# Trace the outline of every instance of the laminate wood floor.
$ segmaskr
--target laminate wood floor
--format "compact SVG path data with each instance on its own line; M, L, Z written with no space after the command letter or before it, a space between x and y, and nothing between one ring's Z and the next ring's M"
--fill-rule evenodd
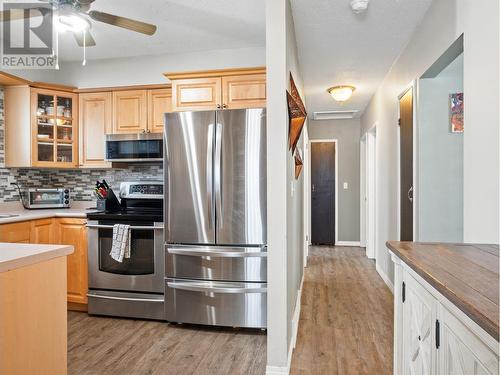
M366 258L364 249L353 247L310 247L308 266L305 270L300 320L296 347L293 353L291 375L352 375L392 375L393 353L393 295L375 270L375 262Z
M166 375L211 374L255 374L261 375L265 373L266 359L266 334L260 331L250 330L237 330L186 325L178 326L162 322L89 316L85 313L69 312L68 317L68 374L103 375L133 375L156 374Z

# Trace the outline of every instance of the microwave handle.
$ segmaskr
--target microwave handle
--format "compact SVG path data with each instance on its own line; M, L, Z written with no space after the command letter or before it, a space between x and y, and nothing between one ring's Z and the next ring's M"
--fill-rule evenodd
M134 230L155 230L164 229L164 227L162 226L156 226L152 227L148 226L130 226L129 229ZM114 226L112 225L104 225L90 224L85 225L89 228L108 229L113 229Z

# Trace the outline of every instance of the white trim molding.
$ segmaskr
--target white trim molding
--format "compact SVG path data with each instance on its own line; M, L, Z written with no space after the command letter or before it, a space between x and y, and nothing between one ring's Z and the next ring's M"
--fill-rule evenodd
M303 287L304 277L304 270L297 295L295 307L291 323L291 338L288 353L287 366L266 366L266 375L287 375L290 373L293 351L296 345L299 325L301 308L301 300Z
M341 246L356 247L360 247L360 241L337 241L335 245L336 246Z
M390 279L384 271L377 265L376 266L376 270L384 282L388 287L393 294L394 294L394 286Z

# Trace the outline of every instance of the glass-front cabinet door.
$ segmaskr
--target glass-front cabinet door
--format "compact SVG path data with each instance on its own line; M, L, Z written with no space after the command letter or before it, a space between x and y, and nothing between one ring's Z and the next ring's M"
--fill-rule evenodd
M77 167L77 141L76 137L77 133L77 95L70 93L57 91L37 89L32 89L33 131L33 139L32 162L33 166L60 167Z

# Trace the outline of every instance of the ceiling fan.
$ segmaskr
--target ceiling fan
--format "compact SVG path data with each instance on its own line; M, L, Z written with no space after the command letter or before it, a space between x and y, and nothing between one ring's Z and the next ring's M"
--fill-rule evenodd
M96 42L90 32L91 25L91 21L96 21L101 22L151 36L156 32L157 26L132 19L89 9L94 0L39 0L47 3L55 11L54 18L54 23L59 30L72 32L77 42L80 47L86 47L95 46ZM8 10L0 11L0 21L7 21L24 18L35 17L46 14L47 7L29 8L32 9L38 9L40 13L27 10Z

